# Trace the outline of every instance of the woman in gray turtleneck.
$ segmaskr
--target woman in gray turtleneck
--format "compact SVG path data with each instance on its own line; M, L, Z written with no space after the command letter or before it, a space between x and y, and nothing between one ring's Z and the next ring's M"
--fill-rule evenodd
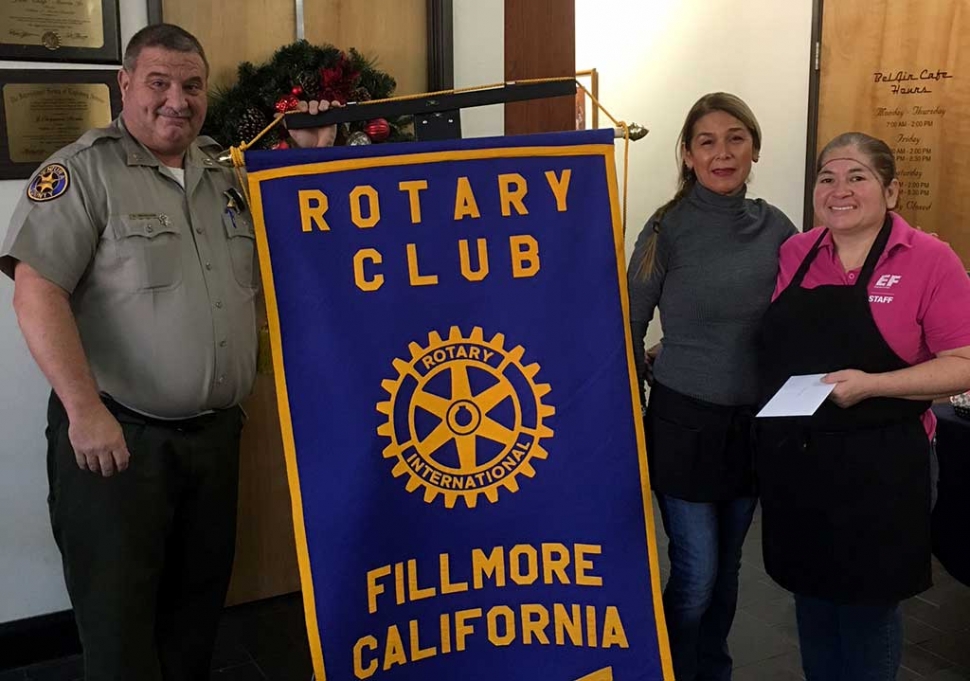
M776 278L779 246L797 230L780 210L762 201L745 198L746 182L761 149L761 130L749 107L733 94L714 93L703 96L690 110L680 135L681 168L678 193L648 221L637 241L629 270L634 352L641 381L648 372L642 340L658 305L664 334L662 349L652 365L654 379L645 419L651 480L669 541L670 575L663 599L677 681L729 680L732 663L726 642L736 609L741 551L756 503L751 464L750 429L758 388L754 340L761 318L770 302Z

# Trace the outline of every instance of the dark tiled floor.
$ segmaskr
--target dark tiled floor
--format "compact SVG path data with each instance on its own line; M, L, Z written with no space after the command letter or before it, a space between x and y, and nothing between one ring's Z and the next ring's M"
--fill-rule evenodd
M300 598L297 594L227 609L216 646L211 681L309 681L312 672ZM742 568L739 610L729 642L735 661L734 681L797 681L802 680L792 598L773 583L764 572L761 557L759 518L757 514L745 547ZM897 681L970 681L970 589L957 582L935 565L934 588L904 604L905 640L903 666ZM79 681L82 677L80 658L74 657L1 673L0 681ZM666 558L666 539L660 530L661 575L666 578L669 565Z

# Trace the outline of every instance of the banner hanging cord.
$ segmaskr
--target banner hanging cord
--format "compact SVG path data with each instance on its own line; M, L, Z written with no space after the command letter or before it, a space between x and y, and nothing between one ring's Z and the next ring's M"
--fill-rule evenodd
M615 119L610 113L587 88L572 76L518 80L510 83L503 82L485 85L400 96L355 103L355 106L366 106L376 104L414 100L443 95L464 93L498 88L510 84L539 84L543 83L573 81L590 99L593 104L618 128L623 131L624 149L622 193L622 227L625 236L627 221L627 204L629 161L629 147L631 139L630 127L626 122ZM271 122L250 141L229 148L229 155L238 181L243 191L248 205L251 205L248 189L241 172L245 164L244 154L266 134L282 121L285 116L291 113L302 113L297 111L277 114Z
M605 114L615 126L623 129L624 147L623 183L622 192L622 226L624 237L626 233L627 219L627 201L629 160L630 128L626 122L615 119L606 108L602 106L589 90L578 81L576 81L576 85L583 90L597 108Z

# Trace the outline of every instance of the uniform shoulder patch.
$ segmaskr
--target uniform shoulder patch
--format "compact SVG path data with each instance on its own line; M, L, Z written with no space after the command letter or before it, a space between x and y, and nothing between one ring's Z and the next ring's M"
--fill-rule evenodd
M39 202L52 200L61 196L67 191L70 183L70 178L66 167L58 163L51 163L40 170L27 187L27 195L32 201Z

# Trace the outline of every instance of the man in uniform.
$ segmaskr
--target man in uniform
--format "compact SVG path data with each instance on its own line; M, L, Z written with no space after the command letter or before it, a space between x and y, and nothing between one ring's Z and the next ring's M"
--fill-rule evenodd
M30 350L52 386L47 427L50 514L83 647L87 681L201 681L208 678L212 649L229 581L235 541L239 439L244 417L238 404L249 394L255 380L257 339L254 301L258 285L253 226L230 171L215 162L219 149L211 139L197 136L205 119L208 65L200 42L180 27L162 24L143 28L129 42L118 78L124 101L122 115L107 128L92 130L42 163L17 207L0 254L0 270L15 278L14 309ZM319 146L333 144L333 126L303 136Z

